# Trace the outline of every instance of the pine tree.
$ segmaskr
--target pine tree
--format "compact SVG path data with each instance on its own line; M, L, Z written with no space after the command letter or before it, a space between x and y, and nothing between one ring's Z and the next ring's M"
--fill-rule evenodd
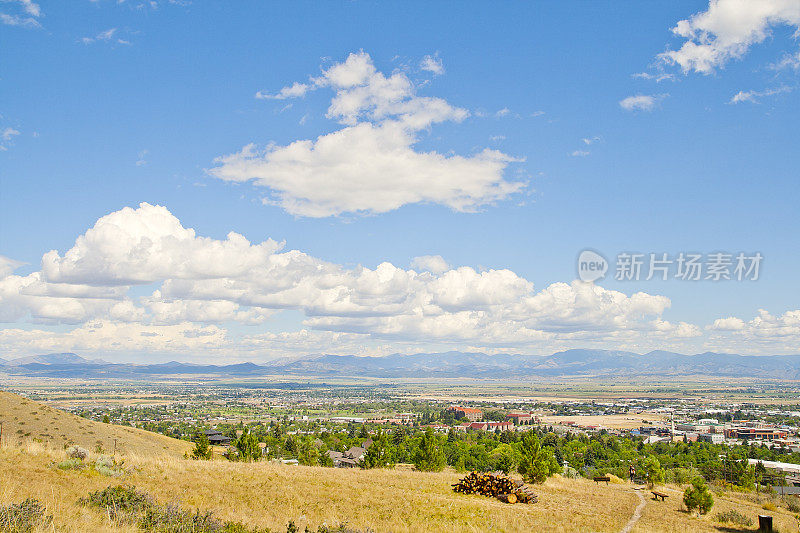
M417 470L424 471L438 472L443 470L446 463L446 459L438 440L430 426L422 436L417 449L414 455L414 463Z
M561 470L558 464L557 464L550 448L543 448L539 439L533 432L525 432L522 438L522 447L521 451L522 455L518 467L518 471L522 474L525 481L532 483L543 483L551 475Z
M203 433L199 433L195 439L195 444L190 456L194 459L201 460L208 460L212 458L212 450L207 436Z
M645 478L649 486L651 487L655 485L664 483L665 476L665 472L656 456L649 456L645 458L643 469Z
M366 451L363 459L360 464L361 468L367 469L376 468L384 468L392 465L392 451L389 444L387 435L382 430L378 429L371 445Z
M298 460L299 464L307 466L315 466L319 464L319 451L314 444L314 443L307 439L302 441L298 455Z
M237 440L235 444L239 461L256 461L261 457L262 453L257 438L253 434L246 430Z
M683 499L687 509L691 512L696 510L701 514L705 514L709 512L713 505L714 501L713 497L706 485L705 480L701 477L697 477L692 481L692 485L685 490Z

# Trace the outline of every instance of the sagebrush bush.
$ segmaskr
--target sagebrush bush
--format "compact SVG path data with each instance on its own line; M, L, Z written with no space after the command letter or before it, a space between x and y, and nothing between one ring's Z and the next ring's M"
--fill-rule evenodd
M367 530L363 532L359 530L350 528L345 524L341 524L335 527L331 527L326 524L322 524L316 531L316 533L371 533L371 530ZM301 533L299 527L295 525L294 521L290 520L287 526L286 533ZM302 533L314 533L307 526Z
M269 529L254 528L237 521L223 521L214 517L212 512L197 510L193 512L185 510L174 504L160 504L147 494L132 486L119 485L90 493L81 503L100 509L116 522L134 525L145 531L153 532L176 533L270 533ZM317 533L361 533L342 524L334 528L323 525L318 528ZM287 527L287 533L300 533L300 529L291 520ZM306 526L304 533L313 533Z
M82 502L86 504L102 509L112 520L135 525L143 530L170 533L268 533L268 530L249 528L238 522L224 522L213 517L211 511L203 512L198 510L193 513L171 504L163 505L156 502L148 495L132 486L120 485L93 492Z
M52 521L52 515L45 515L45 508L43 504L37 500L29 498L18 504L13 504L6 506L0 508L0 531L11 533L28 533L39 527L47 527Z
M64 461L57 463L56 468L63 470L79 470L84 468L85 465L80 459L75 458L71 459L68 459Z
M724 523L730 523L742 526L752 526L753 522L752 519L733 509L727 511L718 513L714 517L716 521Z
M152 504L150 498L144 493L138 491L132 486L119 485L90 493L87 498L82 499L82 503L102 509L108 512L112 520L124 520L142 511Z
M89 451L79 446L73 445L66 449L67 456L73 459L77 459L83 461L88 457Z
M94 467L97 472L108 477L119 477L125 473L122 463L119 463L109 456L100 456L95 462Z

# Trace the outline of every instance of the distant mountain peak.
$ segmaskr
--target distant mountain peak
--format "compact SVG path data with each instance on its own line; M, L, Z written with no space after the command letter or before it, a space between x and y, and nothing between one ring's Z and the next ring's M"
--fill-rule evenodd
M98 359L92 360L88 360L73 353L52 353L50 354L37 355L12 359L5 362L5 366L19 366L29 364L57 365L64 364L106 364L106 362Z
M749 356L708 352L691 356L657 349L643 355L626 351L590 349L571 349L544 356L517 354L491 354L453 351L437 353L393 354L381 357L346 355L314 354L304 358L281 359L260 365L250 362L227 364L203 364L174 361L156 364L113 364L98 360L90 361L72 353L51 354L15 359L4 364L2 368L13 374L55 377L114 377L136 379L149 377L187 374L225 376L305 375L319 377L337 376L391 378L417 377L499 378L506 376L554 377L559 376L583 376L601 379L605 376L666 376L697 375L739 377L745 376L770 379L800 379L800 356Z

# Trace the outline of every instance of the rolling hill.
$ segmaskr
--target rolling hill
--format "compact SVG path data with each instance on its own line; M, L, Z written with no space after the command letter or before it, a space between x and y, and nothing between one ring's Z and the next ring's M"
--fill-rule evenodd
M9 392L0 392L0 423L2 423L2 445L8 445L34 439L58 448L74 444L93 450L100 446L109 453L114 451L115 441L117 453L136 455L181 456L192 447L190 443L136 428L92 421Z

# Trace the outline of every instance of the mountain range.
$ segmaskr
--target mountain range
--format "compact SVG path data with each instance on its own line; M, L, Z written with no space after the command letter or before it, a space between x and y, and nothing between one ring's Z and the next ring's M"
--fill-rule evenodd
M158 364L110 363L100 359L89 360L72 353L48 354L0 361L0 372L17 375L71 378L152 378L162 376L240 376L345 377L405 378L455 377L478 378L561 377L659 376L663 377L692 376L747 377L788 380L800 380L800 355L748 356L708 352L694 355L686 355L663 351L654 351L644 354L622 351L574 349L543 356L504 354L492 355L481 353L451 351L443 353L397 354L381 357L318 355L292 360L281 360L260 364L250 362L224 365L210 365L172 361Z

